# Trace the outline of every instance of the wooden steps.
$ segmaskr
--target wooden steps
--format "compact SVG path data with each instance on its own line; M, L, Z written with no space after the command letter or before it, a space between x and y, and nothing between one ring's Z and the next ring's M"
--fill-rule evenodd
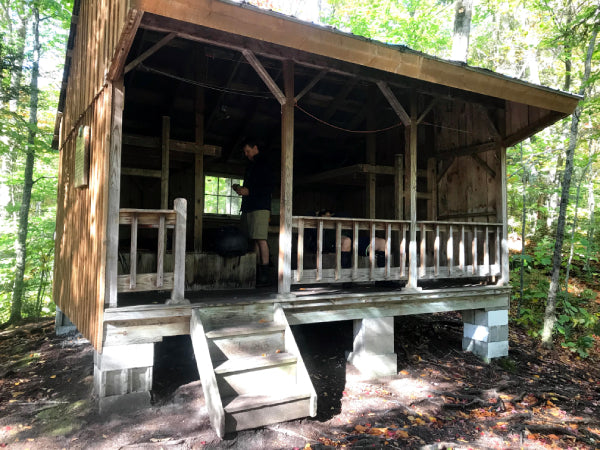
M316 394L284 313L279 305L246 310L242 315L239 311L231 311L230 307L213 307L193 310L190 327L190 331L207 406L212 424L221 438L228 433L308 416L316 416Z

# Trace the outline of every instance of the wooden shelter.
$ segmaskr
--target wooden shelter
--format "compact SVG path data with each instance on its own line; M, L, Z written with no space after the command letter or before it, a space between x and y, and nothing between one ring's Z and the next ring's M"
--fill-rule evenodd
M506 149L573 112L579 97L398 47L382 44L245 5L218 0L75 0L54 144L60 151L54 297L58 306L95 346L95 389L101 409L138 406L149 401L152 384L153 345L167 336L190 334L213 426L220 433L316 414L316 395L289 326L300 324L354 319L355 339L350 362L371 377L397 373L393 344L393 316L459 310L465 323L463 347L486 359L507 355L509 305L506 192ZM227 258L213 253L217 229L239 222L237 198L230 190L233 180L241 179L245 165L239 144L249 135L260 136L279 183L274 195L269 241L277 273L277 288L254 290L255 255L251 254ZM359 239L385 240L383 259L358 254ZM351 268L341 264L342 235L353 239ZM324 207L339 212L334 218L315 217L313 212ZM323 246L326 234L335 235L333 251Z

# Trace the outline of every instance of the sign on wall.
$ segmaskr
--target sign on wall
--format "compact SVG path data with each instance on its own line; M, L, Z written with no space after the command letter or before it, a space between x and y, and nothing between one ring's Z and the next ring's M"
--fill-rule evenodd
M90 126L80 126L78 132L76 141L75 158L74 188L83 187L88 185L90 157Z

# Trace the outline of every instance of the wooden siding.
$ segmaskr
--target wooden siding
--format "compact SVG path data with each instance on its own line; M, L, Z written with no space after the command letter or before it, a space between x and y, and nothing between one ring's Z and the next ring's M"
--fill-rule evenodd
M54 301L97 350L101 350L103 310L105 289L106 237L109 155L112 109L112 84L107 78L120 37L130 15L128 0L89 0L76 3L75 13L77 25L73 46L61 126L58 201L56 228L56 258L54 272ZM87 125L91 128L89 182L87 187L73 188L76 133L80 125Z

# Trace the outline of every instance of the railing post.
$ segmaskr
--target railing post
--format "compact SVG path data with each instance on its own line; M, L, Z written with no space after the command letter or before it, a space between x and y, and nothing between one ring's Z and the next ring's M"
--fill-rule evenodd
M411 101L410 126L405 128L409 133L409 163L410 209L410 230L409 253L409 269L408 280L406 288L412 290L416 290L418 277L416 230L417 224L417 105L417 98L414 92L411 95Z
M131 218L131 232L130 255L130 289L135 289L137 282L137 245L138 223L138 218L137 214L133 214Z
M297 264L296 277L297 283L301 281L303 276L304 256L304 219L299 219L298 222L297 253Z
M185 261L186 239L187 202L187 201L181 197L174 200L174 209L176 217L173 235L174 239L173 248L174 270L173 271L173 287L171 299L166 302L170 305L179 304L189 304L189 301L184 298L185 280Z

